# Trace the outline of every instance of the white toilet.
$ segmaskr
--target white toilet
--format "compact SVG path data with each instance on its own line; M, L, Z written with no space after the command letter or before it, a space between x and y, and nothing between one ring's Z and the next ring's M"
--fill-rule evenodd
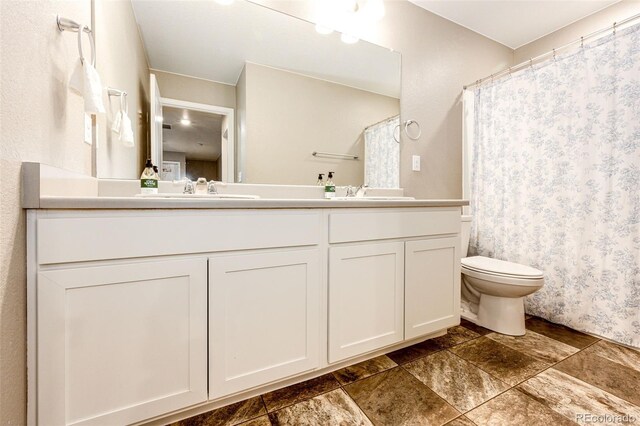
M542 272L532 267L481 256L474 256L461 258L462 317L481 326L500 333L517 336L525 334L524 297L537 291L543 286L544 280ZM462 215L462 254L466 257L470 238L471 216Z

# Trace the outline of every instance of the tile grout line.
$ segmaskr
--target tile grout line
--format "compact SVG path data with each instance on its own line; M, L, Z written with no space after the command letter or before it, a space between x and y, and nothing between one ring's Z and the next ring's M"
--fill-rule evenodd
M622 400L626 402L635 407L640 407L640 406L631 401L624 397L616 395L601 387L597 385L587 382L584 380L569 373L559 370L555 370L567 375L585 384L585 385L593 387L599 390ZM544 371L554 367L560 363L565 361L579 354L602 340L600 339L595 341L581 349L577 352L546 369ZM616 364L623 365L616 362L600 356L596 354L593 355L597 356L607 361ZM629 368L633 370L633 368Z
M338 383L340 387L345 394L355 405L365 417L372 425L376 425L375 424L366 412L363 407L361 407L358 403L349 393L344 387L344 386L335 376L332 371L331 375L332 374ZM392 370L394 368L399 367L397 366L386 370L380 371L382 372L375 373L370 376L365 377L365 378L356 380L348 384L352 384L358 381L358 380L362 380L366 378L374 376L381 373ZM343 367L346 368L348 367ZM336 370L339 371L341 370Z
M553 363L544 369L538 372L532 376L528 377L512 386L509 384L504 382L500 379L496 377L479 366L471 361L465 359L456 354L450 350L454 347L462 345L476 339L472 339L467 341L446 349L449 352L463 360L467 361L481 370L503 383L504 383L511 387L507 389L475 407L465 412L461 415L465 415L470 412L488 403L492 400L509 391L512 390L518 391L522 393L517 387L528 380L535 377L569 358L581 352L591 346L599 342L599 339L582 348L573 347L579 350L578 351L559 361ZM507 346L499 342L495 341L494 342L502 345L522 354L522 352L516 349ZM544 336L561 343L565 343L557 339L553 338L549 336ZM537 360L541 360L538 358L536 358L530 355L524 354ZM553 411L557 413L556 411L544 404L546 406ZM485 337L486 335L480 336ZM595 387L599 389L601 388Z
M444 347L437 343L440 349L433 352L416 358L404 363L397 363L386 354L381 355L387 357L396 364L396 366L374 373L368 376L357 379L352 382L343 385L337 378L333 372L327 373L331 375L338 385L337 387L282 407L272 411L269 410L264 399L264 394L259 395L261 401L267 413L246 419L242 422L235 424L236 426L256 419L265 415L271 424L270 414L274 413L333 391L340 388L345 394L360 410L371 423L373 423L362 407L354 400L344 387L380 374L399 368L406 372L418 380L420 380L403 366L405 365L436 354L445 351L464 361L465 361L502 383L506 384L509 388L499 393L475 407L463 412L459 410L447 400L430 387L420 381L423 385L436 394L439 398L459 412L460 414L448 422L464 417L475 424L466 414L484 405L503 394L511 390L520 391L516 387L527 381L552 368L558 364L580 353L603 340L599 338L582 348L576 348L578 351L559 361L555 362L532 376L526 378L512 386L492 374L473 362L463 358L451 350L456 347L468 344L482 337L486 337L486 334L481 334L459 323L459 326L478 335L452 346ZM536 360L543 361L542 359L524 353L494 340L494 342ZM609 393L605 390L597 386L587 383L576 377L570 376L581 381L589 386L592 386L604 392ZM550 336L542 335L557 342L565 343L557 339ZM627 400L619 397L621 399L635 406L636 405ZM545 405L553 411L558 412ZM345 368L352 367L347 365Z
M578 351L559 361L553 363L544 369L538 372L532 376L525 379L519 382L510 388L488 400L476 407L471 410L467 411L465 414L482 406L506 392L513 390L518 392L527 397L532 398L516 388L525 382L535 377L552 368L558 364L580 353L586 349L597 343L601 339L599 339L582 348L577 348L574 346ZM574 422L574 420L558 412L548 405L544 403L539 401L543 405L553 411ZM556 339L549 336L545 336L559 342L564 343ZM595 386L594 386L595 388L605 391ZM577 378L575 379L583 381ZM582 382L588 385L588 383Z

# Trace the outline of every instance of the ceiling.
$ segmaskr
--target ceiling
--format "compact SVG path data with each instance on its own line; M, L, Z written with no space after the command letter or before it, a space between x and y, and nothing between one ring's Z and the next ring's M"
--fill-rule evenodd
M474 31L511 48L516 49L613 4L621 0L557 0L553 1L545 0L511 0L507 1L469 0L447 1L439 0L408 0L429 11Z
M221 125L223 116L216 114L178 108L163 106L163 125L168 124L172 126L171 130L163 129L163 151L170 151L174 152L185 153L187 160L200 160L215 161L221 156ZM183 118L187 118L191 121L191 125L184 125L179 122Z
M215 81L235 86L246 61L286 70L396 98L400 98L400 54L362 40L355 44L346 44L340 41L340 33L322 35L317 33L313 24L247 1L236 1L226 7L213 1L188 1L132 0L135 14L149 60L151 68Z

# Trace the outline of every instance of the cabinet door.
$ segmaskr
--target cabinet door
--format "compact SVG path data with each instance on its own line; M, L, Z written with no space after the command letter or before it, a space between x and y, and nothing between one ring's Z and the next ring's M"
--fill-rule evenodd
M329 362L336 362L398 342L403 339L404 271L404 243L400 242L376 243L330 248L329 279Z
M37 315L38 423L50 425L77 424L129 424L204 401L207 396L207 316L206 259L170 260L44 271L38 274L37 291Z
M406 242L405 321L405 338L410 339L441 330L459 323L460 311L460 237L450 237Z
M209 398L214 399L292 375L316 368L319 362L319 308L321 303L320 290L319 249L305 249L295 251L267 252L209 258L210 293L209 342Z

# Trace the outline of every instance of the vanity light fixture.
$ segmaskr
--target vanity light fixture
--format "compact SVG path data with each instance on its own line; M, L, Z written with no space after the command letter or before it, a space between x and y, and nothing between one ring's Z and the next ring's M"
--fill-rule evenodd
M187 126L191 125L191 121L187 118L184 118L180 120L180 123L183 125Z

